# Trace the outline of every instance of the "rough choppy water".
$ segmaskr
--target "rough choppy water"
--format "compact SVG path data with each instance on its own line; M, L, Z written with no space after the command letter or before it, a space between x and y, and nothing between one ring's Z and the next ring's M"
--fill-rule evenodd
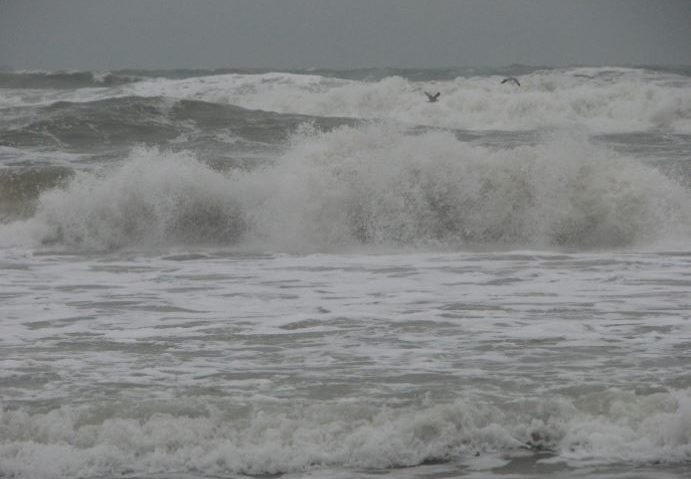
M515 67L502 70L206 71L82 73L0 73L0 478L192 478L257 476L295 478L599 477L606 478L688 477L691 471L691 83L688 69L613 68L542 69ZM439 103L426 103L423 91L442 91ZM521 86L500 83L506 75L518 76Z

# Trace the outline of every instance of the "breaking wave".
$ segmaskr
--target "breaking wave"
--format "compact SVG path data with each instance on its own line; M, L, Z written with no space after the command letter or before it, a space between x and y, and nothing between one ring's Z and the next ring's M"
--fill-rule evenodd
M0 476L25 478L108 477L125 474L193 474L210 475L237 474L259 475L309 471L324 468L386 469L452 461L461 468L480 458L492 457L507 464L514 458L537 452L541 461L577 466L626 462L637 464L683 464L691 461L691 398L688 390L641 395L611 389L572 401L564 398L517 401L503 407L460 399L450 403L432 405L425 403L389 408L348 400L299 405L271 404L212 404L189 398L166 404L110 404L66 407L33 414L20 410L0 409Z
M578 68L565 70L537 70L521 76L521 87L501 83L502 76L457 77L453 79L428 81L414 81L398 76L382 78L375 81L360 81L313 74L269 73L252 75L230 74L180 80L161 80L140 82L127 87L134 94L144 96L166 96L232 104L247 108L286 113L390 120L438 127L474 130L528 130L578 125L599 132L653 131L691 132L691 80L687 76L637 69L615 68ZM426 103L423 90L441 91L441 100L435 104Z
M528 68L500 71L481 71L474 77L471 70L455 71L364 71L279 73L275 72L181 71L98 74L87 72L63 73L0 73L0 107L43 106L59 101L74 103L124 97L161 97L238 106L246 109L315 116L386 120L445 128L473 130L528 130L578 126L592 132L605 133L640 131L659 131L691 134L691 78L686 71L665 71L658 69L602 67L598 68L543 69ZM426 102L424 90L441 91L441 101L431 104ZM521 86L500 83L505 74L519 75Z
M391 127L374 124L322 132L307 128L293 136L288 151L272 163L249 170L216 171L184 151L176 153L144 148L135 149L121 166L104 174L78 172L66 186L41 193L32 218L0 226L0 238L5 242L17 238L78 248L104 249L176 243L240 245L284 251L320 251L343 250L365 246L462 249L475 247L592 248L617 248L639 246L670 239L688 239L691 231L691 196L687 189L646 164L617 154L578 135L556 135L537 145L504 149L476 146L461 141L449 132L431 131L414 134Z

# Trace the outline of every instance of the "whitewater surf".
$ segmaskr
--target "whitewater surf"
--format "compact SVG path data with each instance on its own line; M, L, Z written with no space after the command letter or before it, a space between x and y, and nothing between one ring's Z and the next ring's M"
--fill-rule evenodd
M691 384L688 373L691 347L691 71L681 68L538 68L518 66L501 69L386 69L279 71L262 70L67 72L2 72L0 80L0 478L213 477L359 478L384 477L687 477L691 467ZM428 102L424 92L440 92L436 102ZM520 85L501 83L512 76Z

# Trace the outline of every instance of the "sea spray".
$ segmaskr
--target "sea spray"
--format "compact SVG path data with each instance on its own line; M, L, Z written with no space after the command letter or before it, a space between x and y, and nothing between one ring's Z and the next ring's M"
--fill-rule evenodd
M35 216L28 221L41 224L41 242L80 248L117 248L148 244L211 244L231 246L241 244L282 251L329 251L367 246L460 249L478 247L539 247L580 249L629 247L668 239L689 238L691 197L686 189L652 167L589 142L585 135L566 133L548 135L541 144L504 149L476 146L459 140L446 130L412 133L390 125L372 124L323 132L307 128L293 136L288 151L270 164L247 170L217 171L184 152L137 148L122 165L105 174L79 173L67 186L42 193Z
M690 199L687 191L649 166L590 143L581 135L559 134L538 145L504 149L481 147L459 141L450 132L436 131L412 135L389 126L371 125L360 128L342 128L326 134L315 132L295 139L291 150L271 169L250 175L249 181L255 194L263 189L261 208L253 206L248 209L258 230L274 241L281 239L283 247L304 247L319 250L355 244L375 244L428 247L440 246L459 248L477 246L600 248L623 247L689 232L688 208Z
M135 245L186 244L222 243L231 244L244 232L243 216L232 187L232 179L200 163L187 153L160 152L155 149L136 148L123 165L103 176L84 172L79 172L66 188L52 190L41 195L37 212L33 220L41 224L47 232L41 239L42 243L59 244L88 249L110 249Z

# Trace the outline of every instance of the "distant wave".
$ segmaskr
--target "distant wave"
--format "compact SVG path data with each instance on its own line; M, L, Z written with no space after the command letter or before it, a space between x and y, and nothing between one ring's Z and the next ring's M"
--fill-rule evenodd
M121 141L134 142L152 142L158 139L172 139L179 133L179 129L168 116L168 112L174 107L176 100L165 101L159 98L121 97L85 102L58 101L45 106L29 109L23 114L27 120L19 122L17 126L7 128L0 131L0 145L14 147L44 147L67 148L78 146L92 146L105 145Z
M373 81L360 81L317 75L274 73L255 75L233 74L181 80L161 80L140 82L126 88L134 95L202 99L209 102L228 103L251 109L312 115L392 120L412 124L473 130L524 130L560 127L584 127L596 132L655 131L691 132L691 79L687 76L663 72L626 68L579 68L564 70L538 70L521 77L521 89L509 88L501 84L502 76L458 77L452 80L419 82L395 76ZM442 93L442 99L433 105L426 103L423 92L426 87Z
M31 89L69 89L89 87L108 87L122 85L140 80L138 76L113 73L109 72L89 72L91 71L58 72L25 71L27 72L0 72L0 88Z
M78 172L68 185L41 193L34 216L0 227L0 240L42 243L81 249L105 249L174 244L244 245L282 251L331 251L366 247L467 248L545 247L582 249L644 246L661 240L691 238L691 197L688 190L649 166L589 143L584 137L560 135L542 144L501 150L470 145L445 132L407 133L386 126L368 125L357 127L342 127L330 132L305 131L293 137L289 150L272 165L250 170L216 171L184 152L173 153L151 149L136 149L122 166L104 175Z
M335 124L344 122L326 122L314 117L253 111L233 105L166 97L144 97L131 95L85 101L56 101L44 106L20 107L12 109L17 123L0 130L0 146L16 147L99 148L111 145L160 144L170 141L184 134L202 136L221 129L230 134L236 133L250 141L276 141L285 139L289 131L296 129L299 124L310 121L320 124L330 123Z
M69 90L38 90L30 95L24 90L0 89L0 107L40 106L62 101L77 103L120 97L161 97L237 106L248 109L323 117L388 120L408 124L467 130L525 130L576 127L599 133L639 131L665 131L691 134L691 76L681 71L622 68L516 69L495 70L503 74L484 74L450 77L454 71L399 71L407 76L381 76L398 70L324 71L305 73L229 73L195 76L195 71L158 72L163 76L149 77L137 71L138 76L112 77L110 88L76 88ZM53 81L92 87L107 86L109 76L99 77L87 72L58 74L30 73L27 84ZM506 73L520 76L521 88L510 88L500 82ZM440 102L427 104L423 92L426 88L442 92ZM18 83L13 74L0 74L6 76L5 81Z

